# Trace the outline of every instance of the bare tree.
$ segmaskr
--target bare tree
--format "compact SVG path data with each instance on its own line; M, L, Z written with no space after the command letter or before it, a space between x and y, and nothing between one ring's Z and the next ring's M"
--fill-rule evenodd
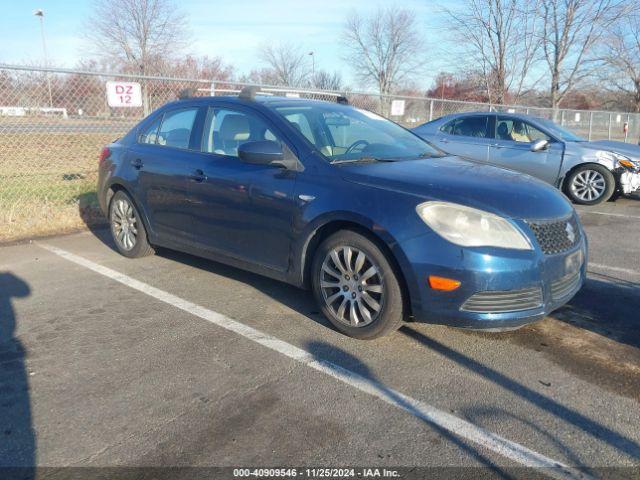
M320 70L315 72L312 76L311 81L311 87L318 89L324 90L339 91L343 89L343 83L341 75L337 72L330 73L324 70Z
M153 73L159 73L168 62L184 52L188 36L186 18L171 0L96 0L93 13L88 22L86 35L94 54L124 65L123 69L146 75ZM145 114L149 109L148 91L143 80L143 98Z
M351 64L359 80L376 86L381 96L388 95L403 82L419 75L424 63L423 48L424 44L415 21L416 16L412 11L391 7L377 9L379 10L371 16L363 17L354 11L348 16L344 29L342 42L346 52L345 60Z
M632 107L635 112L640 112L640 13L634 11L612 26L604 44L603 62L608 66L607 75L602 84L611 85L617 90L632 100Z
M94 11L88 22L86 34L96 54L120 61L134 68L143 75L156 72L158 67L170 59L178 58L185 50L188 39L187 20L172 0L97 0L94 6Z
M262 61L268 66L268 71L261 74L273 79L272 83L295 87L301 87L308 83L311 70L308 63L307 54L302 49L289 43L274 44L276 45L269 44L261 48L259 53Z
M473 64L466 65L470 68L481 68L489 101L504 104L510 95L513 101L517 101L523 92L532 66L538 58L537 49L540 44L539 36L535 34L538 23L536 3L540 0L529 1L525 0L465 0L454 9L444 9L449 18L454 41L462 47L466 59L472 59Z
M595 46L602 38L605 33L622 15L626 9L624 0L541 0L542 31L541 36L543 51L550 75L549 101L552 108L556 109L565 97L591 70L589 66L593 65L592 55Z

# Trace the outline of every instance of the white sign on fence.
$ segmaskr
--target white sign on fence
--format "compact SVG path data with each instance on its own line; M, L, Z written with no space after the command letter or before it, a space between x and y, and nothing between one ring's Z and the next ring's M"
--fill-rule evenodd
M130 82L108 81L106 85L108 105L111 107L142 107L142 102L141 85L136 82Z
M404 115L405 109L405 100L393 100L391 104L391 115L394 116L400 116Z

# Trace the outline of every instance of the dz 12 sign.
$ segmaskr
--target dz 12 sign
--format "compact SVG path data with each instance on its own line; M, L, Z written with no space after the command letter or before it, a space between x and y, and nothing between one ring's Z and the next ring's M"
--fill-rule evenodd
M130 82L106 81L107 99L108 105L111 107L142 107L142 102L141 85L136 82Z

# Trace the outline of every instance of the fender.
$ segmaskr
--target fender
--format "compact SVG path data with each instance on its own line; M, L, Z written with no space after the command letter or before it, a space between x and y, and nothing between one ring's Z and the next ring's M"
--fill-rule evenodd
M419 298L419 292L417 288L417 281L406 255L397 241L390 232L367 217L353 212L345 211L332 211L320 215L305 225L292 244L291 273L290 283L302 287L308 287L308 269L312 260L312 255L319 242L318 234L325 228L335 224L338 229L342 227L355 226L365 231L382 243L391 257L391 261L399 269L400 279L409 297L408 301L412 306Z
M139 198L134 192L136 191L132 183L121 177L110 177L105 185L104 193L105 199L105 204L107 209L112 195L108 192L117 189L123 189L132 199L140 215L149 238L155 238L155 232L152 228L148 218L147 212Z

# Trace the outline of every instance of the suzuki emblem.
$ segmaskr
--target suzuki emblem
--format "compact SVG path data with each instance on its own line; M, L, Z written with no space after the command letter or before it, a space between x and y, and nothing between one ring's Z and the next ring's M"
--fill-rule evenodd
M573 226L569 223L567 223L565 228L567 235L567 237L572 244L575 240L575 232Z

